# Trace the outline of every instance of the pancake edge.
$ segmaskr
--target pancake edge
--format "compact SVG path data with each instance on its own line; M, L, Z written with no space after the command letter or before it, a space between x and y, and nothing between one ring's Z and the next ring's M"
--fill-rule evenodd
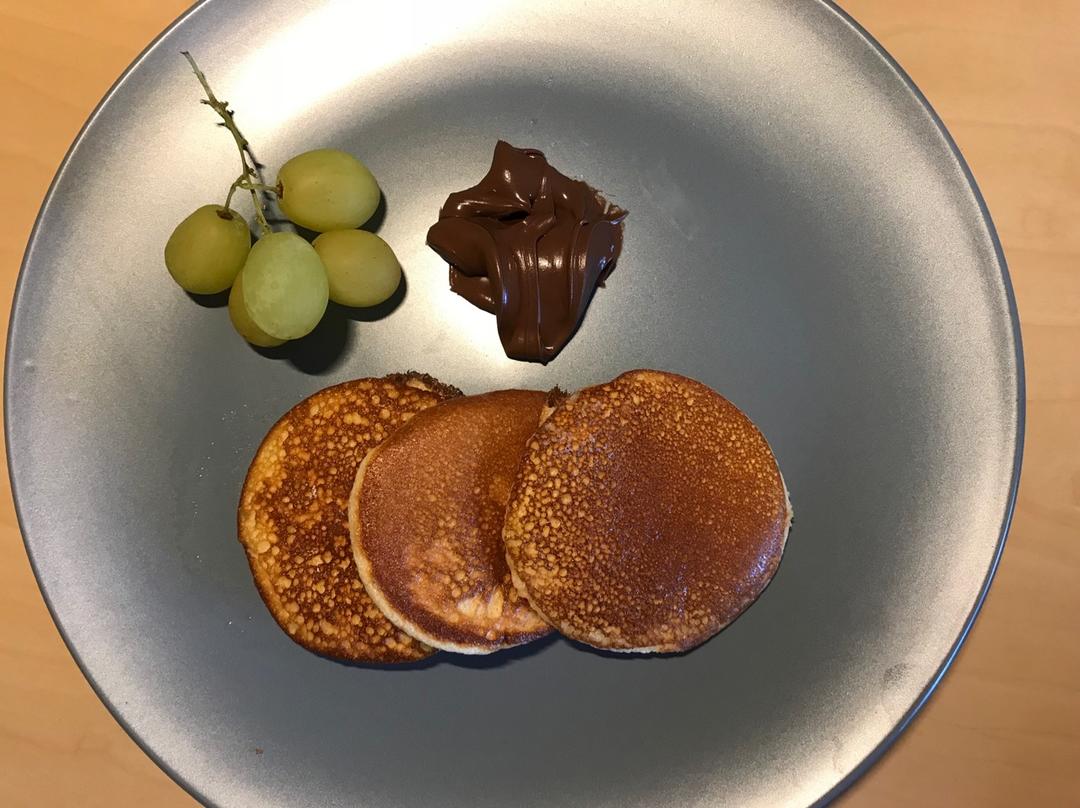
M335 388L367 381L375 382L388 381L398 383L451 398L461 396L462 392L458 388L444 383L427 374L411 371L380 376L359 377L322 388L302 399L285 411L263 436L251 458L241 486L240 501L236 509L237 540L242 549L257 590L266 610L285 635L294 643L309 652L325 658L365 664L405 665L430 658L435 652L434 648L426 649L427 653L405 659L376 659L338 651L320 650L310 647L289 631L281 619L270 605L281 597L270 579L269 573L254 561L243 538L242 517L244 495L248 488L255 463L264 446L283 425L292 412L311 399Z
M356 566L365 589L376 605L395 626L418 641L438 650L474 656L486 655L511 648L522 646L547 636L555 629L547 617L534 607L531 600L526 599L529 605L547 625L547 631L529 636L519 642L507 644L468 645L444 640L433 635L411 622L407 617L391 605L385 594L374 579L373 569L369 560L361 551L363 531L361 525L359 503L368 466L378 455L384 444L380 444L368 451L358 468L348 507L350 541ZM546 404L541 413L540 424L551 410ZM511 584L518 590L514 572L511 568Z
M521 596L527 599L532 609L561 634L571 640L607 652L630 654L673 654L686 653L708 642L744 614L746 610L762 596L775 577L782 562L794 515L789 491L774 450L762 431L737 405L732 404L745 416L758 431L772 456L784 490L786 511L782 538L776 568L760 592L743 604L736 614L707 637L692 645L666 645L646 647L622 648L595 645L568 634L560 628L560 624L544 612L530 595L524 581L520 576L510 553L506 551L506 558L512 581ZM538 431L560 405L572 402L579 396L580 390L572 394L549 400L542 411ZM613 382L623 376L641 372L656 372L643 369L627 371L614 378ZM680 374L661 371L665 374L696 381ZM504 521L504 549L506 527ZM612 383L605 382L595 386ZM717 395L722 395L714 390Z

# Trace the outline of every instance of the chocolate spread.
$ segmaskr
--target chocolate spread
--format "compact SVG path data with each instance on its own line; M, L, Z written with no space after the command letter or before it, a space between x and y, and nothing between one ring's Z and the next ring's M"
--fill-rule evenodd
M622 245L622 226L627 212L611 204L586 183L566 177L550 165L540 150L516 148L501 140L497 143L489 172L476 186L450 195L428 233L427 243L450 264L450 288L478 307L496 315L499 336L508 357L546 363L555 357L572 337L596 289L612 271Z

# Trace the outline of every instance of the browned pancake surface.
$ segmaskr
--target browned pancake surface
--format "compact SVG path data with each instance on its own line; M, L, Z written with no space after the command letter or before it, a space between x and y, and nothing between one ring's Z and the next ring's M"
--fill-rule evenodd
M258 589L274 618L297 643L318 653L354 661L387 663L412 661L429 655L433 651L397 629L379 610L364 590L355 566L350 545L347 508L356 470L365 455L398 427L418 413L460 392L431 378L415 374L401 374L378 379L359 379L324 389L295 406L273 426L258 450L245 480L238 515L239 538L246 551Z
M419 414L369 454L358 474L350 510L353 543L358 567L368 593L396 624L433 647L465 653L485 653L526 642L551 631L512 584L501 537L505 506L527 440L538 425L547 394L533 391L508 390L450 400Z
M633 370L604 385L584 389L557 406L531 439L508 504L504 534L510 568L534 607L563 634L597 647L628 651L681 651L703 642L730 622L760 594L778 567L791 518L785 487L770 446L750 420L730 402L700 383L674 374Z

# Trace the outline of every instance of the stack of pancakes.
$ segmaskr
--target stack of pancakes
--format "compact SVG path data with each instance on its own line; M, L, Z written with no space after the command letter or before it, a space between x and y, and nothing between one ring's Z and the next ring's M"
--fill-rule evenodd
M438 650L480 655L529 642L553 630L599 649L671 653L692 648L717 633L758 597L776 571L791 523L791 505L776 461L765 438L740 410L705 385L675 374L641 369L575 393L506 390L468 397L428 376L405 374L349 382L325 389L295 406L270 430L256 454L245 482L239 509L239 534L260 593L280 626L300 645L327 656L372 664L418 661Z

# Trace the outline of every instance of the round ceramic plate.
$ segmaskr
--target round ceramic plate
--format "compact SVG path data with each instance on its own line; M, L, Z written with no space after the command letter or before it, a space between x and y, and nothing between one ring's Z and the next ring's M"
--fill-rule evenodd
M220 806L518 806L801 805L829 799L865 770L915 714L957 651L986 591L1002 546L1017 481L1022 429L1022 369L1016 316L1000 246L969 172L925 100L878 45L834 7L818 1L640 2L220 2L202 3L157 40L113 88L74 145L40 213L17 292L8 347L6 413L12 475L27 546L47 601L80 666L120 722L173 777L202 801ZM511 386L576 388L636 367L669 369L701 379L744 408L772 441L792 493L797 520L774 584L732 627L689 655L667 658L611 657L555 640L485 659L439 656L434 663L396 671L337 664L294 646L262 607L234 530L235 508L245 468L268 426L299 399L337 380L416 368L473 392ZM381 181L386 203L375 224L404 264L408 285L375 313L333 313L313 336L278 352L258 353L235 336L220 301L192 301L171 282L161 252L172 227L195 206L220 200L239 163L232 143L205 106L180 50L192 50L270 170L305 148L334 145L361 155ZM585 178L630 212L623 255L571 344L547 367L504 357L492 318L449 292L445 265L423 242L444 197L482 177L497 138L544 150L560 170Z

